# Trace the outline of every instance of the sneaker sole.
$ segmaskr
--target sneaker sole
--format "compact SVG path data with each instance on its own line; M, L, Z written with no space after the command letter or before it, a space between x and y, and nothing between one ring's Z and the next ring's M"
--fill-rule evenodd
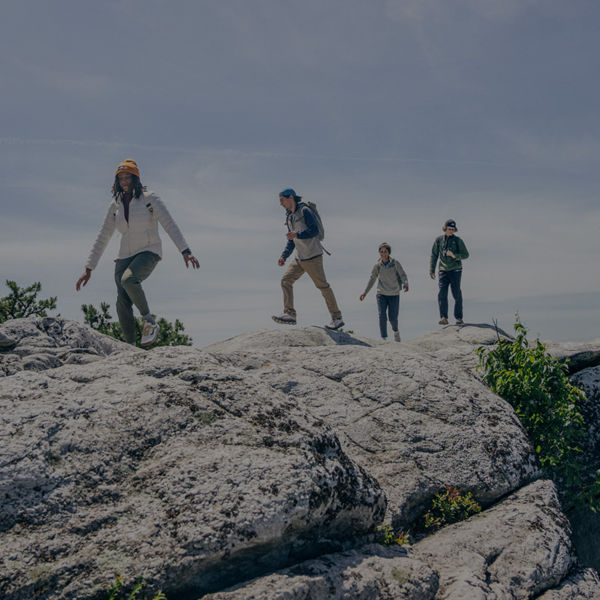
M272 320L275 322L279 324L292 325L296 325L296 321L291 321L283 320L279 319L274 316L273 315Z
M155 335L149 340L140 342L140 346L143 348L146 348L155 344L158 339L160 329L157 329Z
M325 327L326 329L334 331L339 329L345 325L345 323L343 322L336 327L332 327L328 325L325 325Z

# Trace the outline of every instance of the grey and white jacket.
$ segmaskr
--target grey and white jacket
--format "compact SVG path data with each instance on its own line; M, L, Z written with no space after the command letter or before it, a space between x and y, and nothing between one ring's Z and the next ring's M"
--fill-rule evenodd
M294 212L286 211L286 225L289 231L293 231L297 233L297 238L288 241L282 255L282 257L285 261L295 248L296 252L296 259L300 261L309 260L323 254L323 248L318 238L318 227L316 219L313 213L307 205L302 203L297 203Z
M162 258L162 246L158 231L159 222L180 252L190 249L181 232L158 195L151 191L144 189L143 194L138 198L132 198L129 207L129 222L125 218L122 203L114 201L110 204L104 220L88 258L86 268L93 270L97 265L116 228L122 235L118 259L126 258L145 251L153 252Z
M364 294L366 295L373 285L378 279L377 294L388 295L398 295L401 287L408 284L407 275L399 262L395 259L390 257L390 259L386 265L379 260L373 267L370 278L365 289Z

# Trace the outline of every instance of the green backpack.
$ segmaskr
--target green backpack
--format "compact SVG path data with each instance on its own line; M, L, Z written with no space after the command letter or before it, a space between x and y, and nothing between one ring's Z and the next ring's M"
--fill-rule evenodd
M325 235L323 223L318 211L315 203L310 201L306 201L302 200L302 201L298 203L298 206L307 206L311 210L315 217L317 222L318 229L317 240L322 241Z

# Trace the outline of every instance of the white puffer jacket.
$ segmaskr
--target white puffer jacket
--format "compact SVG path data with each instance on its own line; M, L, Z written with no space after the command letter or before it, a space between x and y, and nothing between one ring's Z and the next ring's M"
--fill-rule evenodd
M159 222L180 252L189 248L181 232L158 195L145 189L139 198L132 198L129 207L129 221L125 220L122 203L113 201L110 205L103 224L98 234L87 261L86 268L93 270L97 265L116 228L122 235L118 258L126 258L144 251L150 251L162 258L162 246L158 231Z

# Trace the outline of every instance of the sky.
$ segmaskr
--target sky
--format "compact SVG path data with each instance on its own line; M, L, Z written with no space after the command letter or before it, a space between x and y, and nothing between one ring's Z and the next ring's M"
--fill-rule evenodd
M115 303L114 264L120 235L116 233L86 288L74 291L107 208L115 167L124 157L137 160L143 183L162 198L201 264L200 271L188 270L168 236L162 231L164 258L144 285L152 312L169 320L180 319L198 348L251 330L279 327L269 317L282 311L280 254L285 244L284 214L277 193L288 186L318 205L326 230L325 270L349 330L364 337L379 337L375 290L359 302L382 241L387 241L409 277L410 291L401 295L400 330L404 340L438 329L437 282L428 277L430 247L446 219L454 219L471 255L464 263L462 283L466 323L493 323L510 331L517 313L531 335L554 341L585 341L600 337L600 204L597 197L600 186L600 3L591 0L104 0L4 0L0 32L0 206L0 280L42 284L42 297L57 296L61 316L82 321L81 304ZM306 275L294 285L299 326L322 325L330 320L321 295Z

